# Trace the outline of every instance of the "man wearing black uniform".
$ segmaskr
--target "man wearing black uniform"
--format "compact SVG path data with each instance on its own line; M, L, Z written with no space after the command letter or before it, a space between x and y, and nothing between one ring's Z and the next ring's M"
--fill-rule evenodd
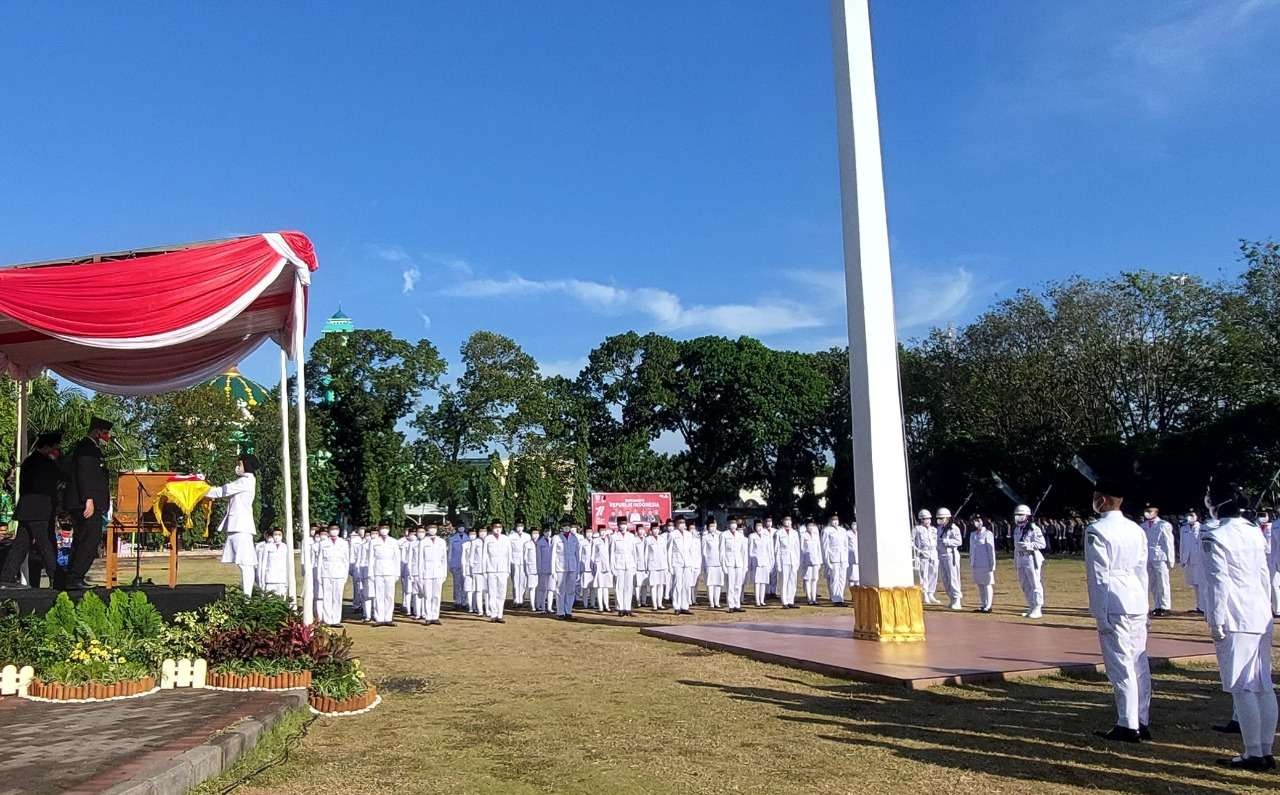
M111 422L96 417L91 420L87 437L78 443L73 451L69 469L70 481L66 490L65 506L75 522L68 576L67 589L80 589L88 587L85 578L97 555L102 536L104 519L110 500L108 477L101 448L110 441Z
M0 576L0 588L19 588L19 577L22 564L34 545L52 584L57 561L51 526L55 517L57 489L66 478L56 462L60 454L61 431L41 434L36 441L35 450L21 463L20 492L15 514L20 526ZM38 567L32 567L36 575L31 581L33 585L38 585Z

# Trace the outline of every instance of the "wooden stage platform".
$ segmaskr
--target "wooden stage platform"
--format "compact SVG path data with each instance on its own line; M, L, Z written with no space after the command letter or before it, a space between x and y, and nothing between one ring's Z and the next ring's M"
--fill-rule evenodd
M1102 670L1097 633L1088 629L1052 626L1011 617L927 611L925 643L901 644L856 640L852 637L852 616L845 610L838 616L781 621L685 624L641 629L644 635L739 654L755 659L855 680L898 684L917 689L950 683L971 683L1033 677L1072 671ZM1210 642L1173 639L1156 635L1149 639L1148 650L1152 665L1173 660L1184 662L1215 661L1214 650Z

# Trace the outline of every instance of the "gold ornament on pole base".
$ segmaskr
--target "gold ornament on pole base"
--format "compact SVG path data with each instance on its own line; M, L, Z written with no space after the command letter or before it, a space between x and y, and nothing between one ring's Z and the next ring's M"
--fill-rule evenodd
M925 638L922 592L917 586L884 588L865 586L856 586L852 589L855 622L854 639L874 640L881 642L923 642Z

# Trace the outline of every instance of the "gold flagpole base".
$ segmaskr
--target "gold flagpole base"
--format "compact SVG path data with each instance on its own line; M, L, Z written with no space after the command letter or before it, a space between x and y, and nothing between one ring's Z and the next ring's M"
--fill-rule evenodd
M922 592L918 587L883 588L867 586L856 586L852 589L855 623L854 638L884 642L923 642L925 638Z

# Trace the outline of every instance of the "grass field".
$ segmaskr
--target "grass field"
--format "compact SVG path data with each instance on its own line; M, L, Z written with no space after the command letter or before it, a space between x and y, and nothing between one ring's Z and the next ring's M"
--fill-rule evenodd
M634 627L560 622L512 613L504 626L446 612L442 628L402 623L394 628L349 627L359 653L385 698L382 707L359 718L318 720L288 761L258 776L240 792L426 793L431 792L902 792L1061 793L1086 791L1221 793L1274 790L1280 775L1257 779L1217 768L1215 758L1237 752L1234 740L1209 731L1209 724L1230 714L1213 667L1180 667L1156 671L1152 722L1157 742L1135 747L1106 744L1090 733L1113 724L1112 692L1102 676L1050 677L1025 682L936 688L923 692L849 682L641 636ZM1046 565L1047 623L1089 627L1080 561L1054 558ZM774 606L732 616L697 608L689 621L782 620L835 608L824 607L785 612ZM1010 563L999 562L996 611L1016 614L1023 609ZM183 560L183 581L233 581L234 570L210 560ZM1181 614L1155 621L1152 632L1206 638L1203 619ZM673 622L675 617L640 610L634 624ZM1176 572L1175 609L1185 609L1191 601Z

